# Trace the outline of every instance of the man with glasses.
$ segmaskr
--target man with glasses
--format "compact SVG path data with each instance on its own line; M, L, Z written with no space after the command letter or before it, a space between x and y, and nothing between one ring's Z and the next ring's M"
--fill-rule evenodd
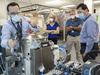
M98 50L99 49L98 45L99 37L99 28L95 18L92 16L91 15L89 12L89 10L87 6L84 4L82 3L77 6L79 17L84 20L84 21L80 35L81 49L81 53L83 57L83 61L85 62L89 59L93 59L94 61L95 57L96 59L97 53L90 53L91 51Z

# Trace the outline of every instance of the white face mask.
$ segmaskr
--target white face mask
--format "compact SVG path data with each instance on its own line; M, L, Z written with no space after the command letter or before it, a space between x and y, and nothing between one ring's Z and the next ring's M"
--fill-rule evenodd
M11 17L12 21L16 22L20 22L21 21L21 17L18 15L11 15Z
M52 18L49 19L51 23L52 22L55 20Z
M74 19L75 17L75 15L72 15L71 18Z
M79 16L80 19L85 20L86 16L85 17L84 13L80 13Z

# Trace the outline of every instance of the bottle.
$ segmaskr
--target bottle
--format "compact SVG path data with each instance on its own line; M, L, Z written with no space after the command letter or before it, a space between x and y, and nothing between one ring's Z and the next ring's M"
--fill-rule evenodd
M44 69L43 71L40 71L40 75L46 75L44 73Z
M64 70L64 75L69 75L69 71L66 67Z
M45 69L43 63L39 70L39 74L40 73L39 75L45 75L44 73Z
M68 75L68 72L66 71L64 71L64 75Z

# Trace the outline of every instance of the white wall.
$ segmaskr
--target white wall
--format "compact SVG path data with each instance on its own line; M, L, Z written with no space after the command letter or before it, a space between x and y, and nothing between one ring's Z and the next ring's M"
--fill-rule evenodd
M95 10L96 8L96 12L97 13L93 14L96 19L97 22L99 26L99 33L100 31L100 6L94 6Z
M0 0L0 25L3 25L7 18L6 7L6 0Z
M95 8L97 13L100 14L100 5L96 6L93 7Z

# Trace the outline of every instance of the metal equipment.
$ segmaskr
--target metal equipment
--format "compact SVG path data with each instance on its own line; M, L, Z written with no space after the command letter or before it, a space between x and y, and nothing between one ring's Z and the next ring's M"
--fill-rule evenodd
M99 75L100 73L100 62L96 62L95 60L89 60L83 64L77 63L79 62L71 61L70 61L66 63L58 63L56 67L48 73L45 75L54 75L52 74L57 75ZM100 51L94 51L92 52L100 53Z
M82 75L99 75L100 73L100 63L98 63L95 61L87 61L83 66L82 71Z
M50 46L50 41L49 41L44 38L36 38L32 36L34 35L32 35L28 36L28 37L23 39L23 51L24 63L25 75L39 75L39 73L41 66L44 67L45 71L45 73L49 71L54 68L54 58L53 60L54 56L53 58L53 53Z

